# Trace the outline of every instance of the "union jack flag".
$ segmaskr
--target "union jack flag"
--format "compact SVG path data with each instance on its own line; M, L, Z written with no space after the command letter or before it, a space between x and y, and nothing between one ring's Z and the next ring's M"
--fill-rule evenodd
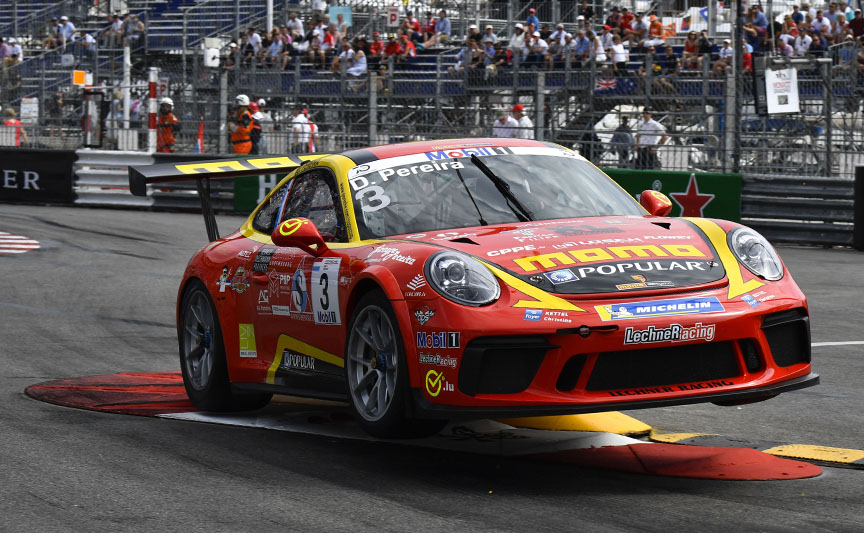
M595 90L601 91L608 90L614 90L617 86L617 80L613 78L599 78L596 82L595 86Z

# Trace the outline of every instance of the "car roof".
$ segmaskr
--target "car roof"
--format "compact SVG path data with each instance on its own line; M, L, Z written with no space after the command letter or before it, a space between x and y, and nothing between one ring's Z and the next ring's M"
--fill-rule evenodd
M475 138L455 139L409 142L386 145L373 146L361 149L347 151L341 154L351 159L357 164L362 164L377 160L390 158L419 153L452 149L459 149L489 146L508 147L547 147L556 145L549 143L527 139L501 138Z

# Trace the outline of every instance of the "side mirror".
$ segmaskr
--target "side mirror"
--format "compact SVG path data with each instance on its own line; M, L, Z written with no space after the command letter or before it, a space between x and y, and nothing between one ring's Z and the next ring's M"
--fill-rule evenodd
M297 247L316 257L323 255L328 249L327 245L313 222L305 218L293 218L284 221L275 228L271 235L271 238L274 244L281 247Z
M651 215L658 216L664 216L668 215L672 207L672 203L666 195L658 191L652 190L643 190L640 196L640 203Z

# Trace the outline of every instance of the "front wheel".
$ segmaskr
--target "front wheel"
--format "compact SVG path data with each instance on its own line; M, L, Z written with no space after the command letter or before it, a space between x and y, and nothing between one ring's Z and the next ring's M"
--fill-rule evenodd
M269 402L272 394L233 394L230 386L222 334L217 314L209 294L202 282L193 280L185 292L181 303L180 328L178 332L181 369L185 388L190 399L197 408L204 411L241 411L261 408Z
M397 321L391 305L383 294L377 291L368 293L361 298L351 321L345 355L346 380L350 399L360 425L371 435L382 438L399 438L427 436L439 432L447 423L443 420L419 420L408 418L406 411L408 400L408 374L403 347Z

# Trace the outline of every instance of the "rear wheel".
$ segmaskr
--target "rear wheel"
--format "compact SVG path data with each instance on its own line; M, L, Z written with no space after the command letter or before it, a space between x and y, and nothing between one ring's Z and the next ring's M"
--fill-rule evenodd
M185 292L181 304L179 343L181 369L185 387L188 395L197 408L206 411L236 411L257 409L267 404L272 395L268 394L233 394L230 386L222 334L217 314L209 294L203 284L197 280L193 280Z
M376 291L365 294L359 301L351 321L345 354L346 381L352 406L362 427L373 436L384 438L400 438L425 436L437 433L446 425L446 420L418 420L407 417L408 389L408 374L405 356L397 321L391 305L382 293Z

